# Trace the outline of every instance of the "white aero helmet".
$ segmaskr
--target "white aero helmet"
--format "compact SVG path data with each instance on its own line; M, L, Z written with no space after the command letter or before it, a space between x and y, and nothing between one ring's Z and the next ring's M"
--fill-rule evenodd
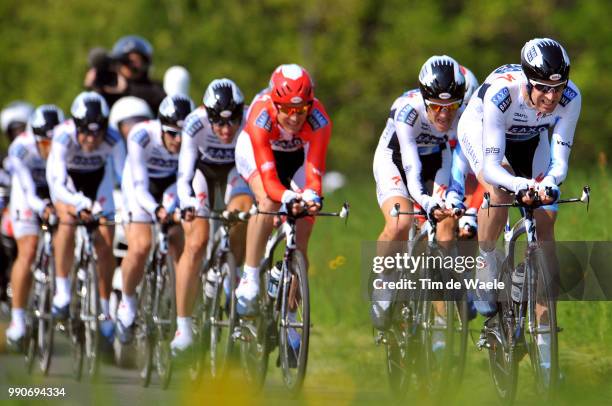
M186 68L179 66L172 66L164 73L163 88L167 95L171 95L180 94L189 95L190 79L190 75Z
M4 108L0 114L0 119L2 132L7 133L8 130L11 123L16 122L27 124L30 117L34 110L34 107L30 104L26 102L22 101L13 101L8 105Z
M120 123L125 120L134 118L147 119L152 119L154 116L148 104L143 99L132 96L127 96L121 98L114 103L110 111L109 122L109 126L113 129L118 131Z

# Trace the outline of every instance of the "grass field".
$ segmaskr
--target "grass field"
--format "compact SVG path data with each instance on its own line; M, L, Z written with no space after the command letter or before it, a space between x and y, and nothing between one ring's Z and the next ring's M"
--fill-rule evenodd
M340 221L318 219L310 245L311 266L310 271L311 283L313 331L307 386L335 382L355 390L355 402L360 399L359 393L388 388L384 368L384 348L374 346L368 303L362 294L361 259L362 242L375 240L383 225L382 216L376 203L374 184L370 177L350 177L347 186L325 198L326 209L334 210L345 200L351 202L351 213L347 227ZM562 302L559 307L559 324L565 329L560 335L561 366L565 376L562 399L598 404L612 401L612 302ZM588 213L584 205L572 204L562 207L559 213L556 232L557 240L590 241L611 240L610 200L612 196L608 181L610 171L602 166L593 170L573 170L562 188L563 197L579 196L583 185L590 184L592 191L592 199ZM480 404L494 400L485 352L480 353L470 343L468 371L462 394L456 400ZM522 362L519 401L536 401L530 383L533 375L529 369L529 361ZM478 319L470 325L475 331L481 327L482 320Z

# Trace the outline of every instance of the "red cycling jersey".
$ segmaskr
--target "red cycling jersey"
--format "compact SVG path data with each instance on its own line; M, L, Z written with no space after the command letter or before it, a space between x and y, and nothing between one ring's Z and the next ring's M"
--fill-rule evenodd
M262 178L263 185L267 194L273 201L281 202L283 193L287 190L278 177L273 151L295 151L308 145L307 154L305 158L305 189L310 189L314 191L320 196L322 191L322 175L325 169L325 163L327 148L331 134L332 123L322 104L315 98L302 128L297 135L291 135L281 129L277 120L277 111L268 92L256 97L251 107L244 130L248 133L252 144L257 168Z

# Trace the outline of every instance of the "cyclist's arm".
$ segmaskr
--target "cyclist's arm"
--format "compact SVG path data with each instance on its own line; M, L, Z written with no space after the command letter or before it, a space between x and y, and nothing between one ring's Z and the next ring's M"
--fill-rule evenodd
M87 208L92 202L80 192L73 193L67 188L68 180L69 182L66 162L69 146L72 142L68 133L60 132L56 135L54 135L51 150L47 161L46 172L48 185L53 194L54 198L66 204L74 206L78 210Z
M113 172L116 180L118 184L121 184L122 176L126 160L126 145L125 145L122 137L118 133L116 134L117 140L113 147L111 156L112 162Z
M177 192L180 202L181 208L194 207L194 195L192 186L192 182L195 174L195 163L198 158L197 137L197 133L200 128L203 128L199 120L195 117L191 118L187 117L185 125L182 132L182 139L179 157L177 181Z
M400 147L403 171L405 172L409 194L417 201L417 203L428 210L429 206L430 196L428 196L425 188L421 181L422 166L416 142L416 131L413 126L398 119L394 119L398 140ZM418 124L418 120L414 120L412 124Z
M452 159L450 183L447 194L447 198L451 198L463 201L465 194L465 180L470 170L468 161L463 154L459 143L458 142L453 152Z
M312 133L309 142L309 148L305 163L305 176L306 178L305 189L309 189L315 192L318 196L322 196L322 176L325 170L327 149L331 135L332 125L330 119L325 115L327 122L325 125Z
M576 96L568 102L567 107L568 111L558 119L554 127L551 142L551 164L546 174L545 179L557 185L564 181L567 174L569 158L571 152L571 148L573 144L574 133L581 108L581 98L580 94L576 89Z
M134 189L134 197L140 206L144 208L150 215L154 216L158 204L149 191L149 178L147 164L147 148L151 146L151 141L148 132L143 128L136 127L128 136L128 152L129 168L131 172L132 182Z
M43 212L48 202L39 197L36 193L36 187L29 169L23 162L20 156L24 156L27 152L23 146L15 145L10 148L8 158L14 174L18 178L18 182L24 193L28 206L36 212L40 214Z
M495 88L491 87L485 94L483 101L483 175L486 182L494 186L501 186L516 193L520 190L528 187L530 180L520 177L515 177L502 167L502 163L505 153L505 144L506 138L505 131L506 115L509 110L509 105L513 102L510 98L509 91L506 87L500 88ZM505 103L500 107L493 99L497 100L501 99ZM503 98L505 92L508 92L507 99Z

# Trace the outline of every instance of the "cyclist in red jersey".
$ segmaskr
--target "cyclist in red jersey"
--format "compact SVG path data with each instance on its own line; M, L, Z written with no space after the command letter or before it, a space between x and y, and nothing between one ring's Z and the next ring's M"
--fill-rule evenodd
M239 137L236 149L236 163L238 171L248 182L262 211L277 211L281 205L295 213L301 210L300 206L303 202L310 213L315 214L321 209L322 177L325 167L325 160L332 127L331 121L323 106L314 96L313 83L309 74L303 67L293 64L280 66L273 72L268 89L256 96L249 111L246 125ZM242 279L236 291L239 313L243 315L253 314L256 310L254 306L259 290L259 280L258 267L263 256L266 241L273 228L273 218L257 215L250 218L247 233L246 259ZM297 222L297 246L306 257L308 241L313 225L311 218L303 218Z

